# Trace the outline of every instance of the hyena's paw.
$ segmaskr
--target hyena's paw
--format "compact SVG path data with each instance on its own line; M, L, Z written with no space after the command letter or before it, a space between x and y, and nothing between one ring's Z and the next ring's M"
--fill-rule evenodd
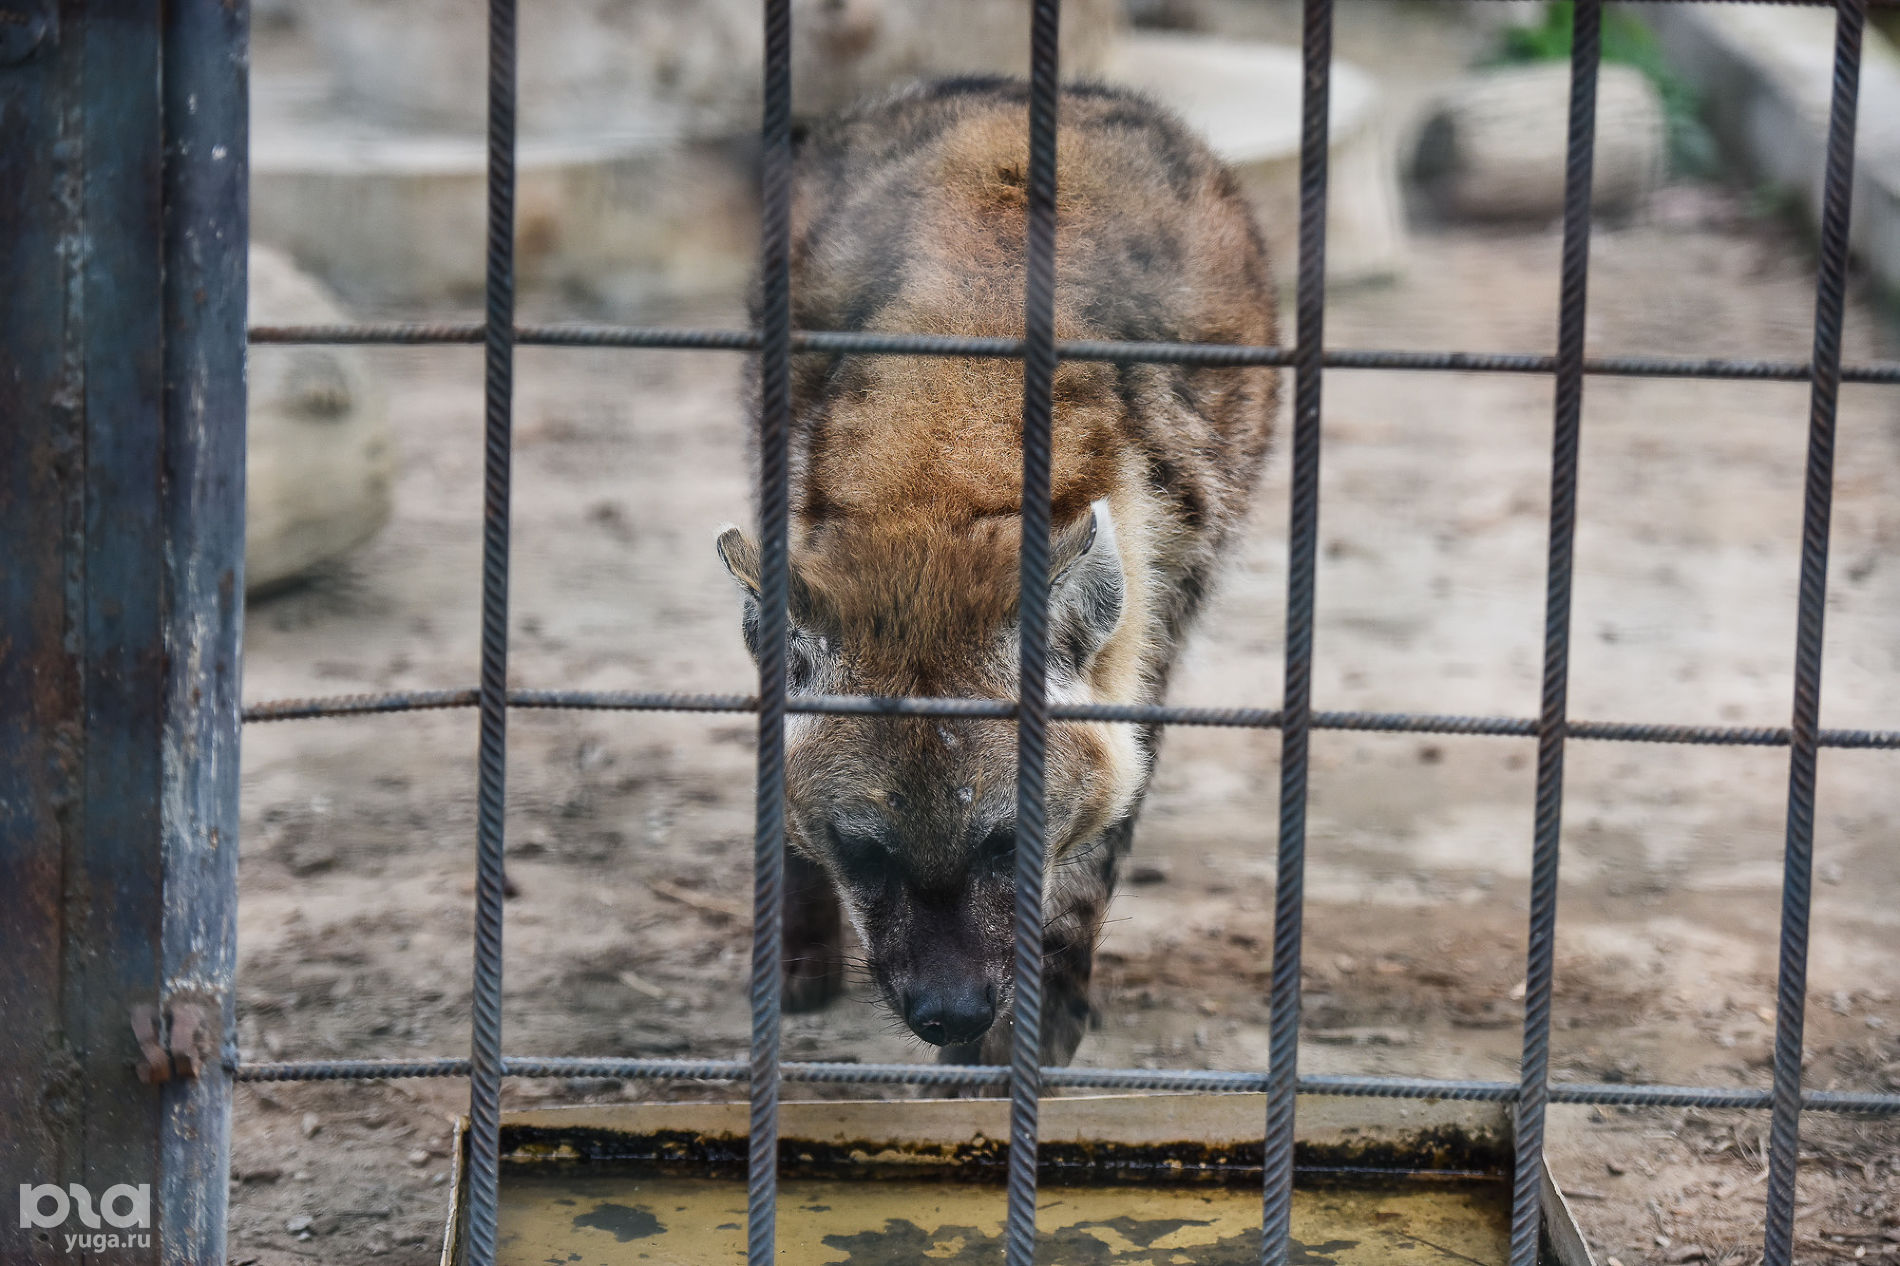
M782 1010L791 1014L811 1012L825 1008L844 993L846 988L846 974L843 962L836 958L795 960L787 959L782 977Z

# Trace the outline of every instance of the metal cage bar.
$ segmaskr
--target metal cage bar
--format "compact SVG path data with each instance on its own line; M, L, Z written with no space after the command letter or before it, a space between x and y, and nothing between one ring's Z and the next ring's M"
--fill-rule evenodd
M548 347L751 352L759 348L758 332L745 330L559 323L518 325L517 344ZM1294 365L1297 349L1279 346L1083 340L1058 340L1058 359L1123 363L1165 363L1225 367ZM794 331L791 350L835 353L1019 359L1025 354L1022 340L882 332ZM1556 372L1555 356L1529 353L1348 349L1322 349L1321 365L1335 369L1543 375ZM481 343L485 327L478 323L387 323L251 326L251 343L412 346ZM1585 375L1762 381L1808 381L1812 369L1807 363L1770 359L1623 355L1584 358ZM1842 367L1843 382L1900 384L1900 363L1879 362Z
M1579 0L1574 11L1559 335L1555 355L1324 348L1323 328L1332 0L1305 0L1297 328L1293 347L1056 340L1054 328L1058 0L1032 3L1025 331L1022 339L794 330L790 298L791 37L789 0L764 0L761 306L756 330L682 329L586 324L513 323L516 0L489 0L488 251L484 321L251 327L251 343L482 344L486 353L482 662L479 688L269 701L244 708L248 722L474 707L480 713L475 966L470 1059L247 1063L228 1050L224 1066L242 1081L465 1077L470 1080L468 1262L491 1266L496 1252L500 1081L506 1077L629 1077L750 1083L747 1244L750 1266L774 1262L780 1082L1007 1087L1011 1099L1006 1260L1012 1266L1034 1261L1038 1106L1042 1087L1266 1092L1261 1260L1275 1266L1288 1260L1295 1093L1510 1101L1518 1107L1511 1249L1513 1266L1531 1266L1538 1248L1537 1172L1547 1103L1772 1109L1765 1262L1789 1263L1800 1110L1900 1116L1900 1094L1802 1091L1800 1065L1815 774L1819 747L1900 749L1900 730L1821 730L1819 692L1835 411L1841 382L1900 384L1900 363L1841 364L1841 335L1860 38L1867 9L1893 0L1779 0L1836 6L1839 15L1811 361L1584 355L1591 171L1601 0ZM501 1027L506 722L509 708L757 713L759 723L748 1060L503 1057ZM760 356L761 680L757 696L506 688L512 358L516 345L754 351ZM1052 379L1063 360L1292 367L1295 376L1285 686L1278 709L1050 704L1046 692ZM783 1062L780 1049L785 719L792 713L997 717L1018 723L1014 1025L1007 1067ZM1048 724L1077 721L1281 729L1283 738L1268 1069L1261 1071L1086 1069L1040 1066L1044 746ZM800 351L1024 360L1020 682L1017 700L788 696L785 656L789 578L789 357ZM1323 373L1327 369L1556 375L1543 694L1537 718L1313 711L1311 697ZM1582 387L1589 375L1810 382L1811 404L1793 720L1787 728L1570 721L1565 706ZM1300 1075L1297 1068L1308 739L1314 729L1536 738L1538 757L1523 1053L1518 1082ZM1564 743L1573 740L1789 747L1790 777L1773 1089L1548 1083Z
M1860 62L1867 0L1842 0L1838 6L1815 306L1809 434L1806 465L1780 939L1764 1259L1765 1266L1788 1266L1793 1260L1793 1227L1798 1157L1800 1098L1827 566Z
M733 1059L554 1057L516 1056L504 1060L504 1076L528 1078L626 1078L723 1082L748 1080L750 1062ZM864 1084L948 1087L1007 1086L1010 1068L1003 1065L888 1064L787 1060L780 1065L783 1080L819 1084ZM1101 1069L1054 1066L1040 1070L1044 1086L1145 1091L1266 1092L1268 1072L1192 1069ZM1763 1109L1772 1105L1771 1090L1614 1083L1552 1083L1549 1102L1583 1105ZM1295 1080L1299 1093L1378 1098L1514 1101L1520 1090L1515 1082L1366 1075L1303 1074ZM233 1059L229 1065L238 1081L267 1082L406 1079L467 1076L470 1061L460 1059L298 1061L240 1063ZM1804 1091L1801 1098L1804 1109L1877 1117L1900 1116L1900 1093Z
M268 701L250 705L243 711L246 722L353 717L476 706L477 690L421 690ZM757 712L757 696L652 692L510 690L509 707L530 710L654 711L720 713ZM1279 728L1283 714L1280 709L1094 704L1050 704L1050 721L1239 728ZM1536 737L1537 719L1443 714L1317 711L1311 713L1311 729L1501 737ZM1788 727L1694 726L1661 723L1566 721L1563 728L1569 739L1706 746L1788 746L1792 736ZM811 695L787 700L787 713L1014 718L1017 706L1012 701L963 698ZM1822 729L1816 732L1819 746L1861 749L1900 749L1900 730Z
M784 854L784 801L789 585L789 532L791 144L791 20L789 0L764 0L763 112L759 424L761 568L759 610L759 697L754 852L753 941L750 974L751 1007L747 1247L750 1266L772 1266L775 1260Z
M1301 1007L1301 950L1304 904L1304 873L1315 589L1317 565L1330 88L1333 0L1306 0L1303 14L1297 313L1283 698L1280 796L1269 1008L1269 1064L1263 1164L1263 1213L1261 1258L1265 1266L1286 1266L1290 1248L1298 1036Z
M1055 331L1059 0L1032 0L1030 42L1022 422L1022 483L1020 499L1019 660L1014 890L1011 1061L1008 1083L1011 1106L1004 1241L1006 1266L1033 1266L1035 1255L1038 1138L1043 1008L1043 901L1046 840L1045 765L1048 720L1047 675L1053 386L1057 364Z
M1536 1266L1542 1220L1540 1190L1548 1074L1562 816L1572 578L1576 522L1597 78L1600 48L1601 0L1578 0L1573 9L1571 70L1550 491L1543 673L1538 746L1520 1079L1516 1105L1510 1258L1513 1266Z
M512 439L517 0L490 0L488 11L487 228L484 346L484 479L475 910L469 1129L469 1199L466 1245L469 1266L494 1266L498 1242L499 1104L502 1069L503 954L509 556Z

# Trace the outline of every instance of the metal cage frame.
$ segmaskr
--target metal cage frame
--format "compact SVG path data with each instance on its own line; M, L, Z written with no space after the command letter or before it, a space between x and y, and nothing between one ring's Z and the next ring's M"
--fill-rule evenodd
M1332 0L1305 0L1296 339L1291 348L1056 341L1053 324L1059 0L1032 0L1028 233L1024 338L1018 340L792 330L790 317L791 57L789 0L764 0L762 320L757 331L514 324L515 0L489 0L487 306L482 323L252 327L251 343L484 344L486 405L480 688L252 703L245 722L475 706L480 716L473 1032L471 1058L413 1061L226 1062L237 1081L436 1076L469 1077L467 1261L492 1266L496 1250L500 1084L504 1077L603 1076L750 1082L748 1261L774 1263L778 1100L781 1081L1007 1086L1011 1101L1005 1245L1007 1266L1030 1266L1034 1251L1038 1101L1043 1087L1266 1091L1262 1262L1288 1261L1295 1092L1507 1101L1516 1107L1511 1266L1531 1266L1539 1248L1538 1172L1548 1103L1767 1108L1772 1113L1763 1251L1768 1266L1791 1264L1799 1115L1803 1108L1900 1116L1900 1094L1802 1091L1801 1068L1817 758L1820 747L1900 749L1900 730L1822 730L1818 720L1836 407L1842 382L1900 384L1900 363L1843 366L1841 345L1861 37L1872 0L1781 0L1837 10L1812 352L1809 362L1584 355L1591 184L1602 0L1575 0L1558 334L1554 356L1326 349L1323 336ZM511 708L757 712L759 724L749 1059L716 1060L504 1057L502 1039L503 819L507 714ZM762 360L762 655L756 696L507 690L511 403L514 348L526 345L755 351ZM1278 708L1053 705L1046 692L1051 382L1060 359L1290 367L1295 375L1284 691ZM1018 727L1014 1050L1007 1068L783 1062L780 1056L781 897L784 860L784 723L789 713L978 716L1015 719ZM1283 736L1267 1069L1259 1073L1039 1068L1044 741L1049 724L1073 721L1277 728ZM1021 677L1018 701L787 695L789 365L793 354L812 352L1017 358L1025 361ZM1535 718L1313 711L1311 693L1323 371L1328 367L1554 375L1555 395L1541 708ZM1811 385L1793 708L1788 727L1758 728L1574 721L1566 695L1582 393L1588 375L1808 381ZM1517 1082L1298 1075L1297 1062L1309 734L1316 728L1535 738L1536 794L1521 1069ZM1770 1090L1552 1083L1548 1079L1564 751L1569 740L1788 747L1790 755L1773 1082Z

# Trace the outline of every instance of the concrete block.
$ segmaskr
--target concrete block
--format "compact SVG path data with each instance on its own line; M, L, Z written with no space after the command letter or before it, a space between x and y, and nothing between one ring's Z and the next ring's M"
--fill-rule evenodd
M1720 141L1752 178L1796 197L1811 224L1819 222L1832 78L1835 15L1830 10L1741 5L1645 5L1645 15L1659 34L1672 65L1702 91L1707 119ZM1855 187L1850 240L1854 254L1888 290L1900 294L1900 56L1892 42L1870 27L1865 35L1857 125Z

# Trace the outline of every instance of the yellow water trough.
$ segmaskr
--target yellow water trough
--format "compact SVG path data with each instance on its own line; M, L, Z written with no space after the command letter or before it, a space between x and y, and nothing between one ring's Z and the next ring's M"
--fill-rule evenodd
M588 1106L507 1113L502 1118L499 1222L501 1266L691 1266L744 1259L747 1104L733 1102ZM1250 1094L1151 1094L1049 1098L1040 1107L1039 1262L1054 1266L1253 1266L1259 1259L1264 1096ZM779 1260L799 1266L984 1266L1001 1262L1009 1104L1000 1099L787 1102L782 1107ZM1394 1263L1503 1265L1508 1259L1511 1138L1508 1109L1501 1104L1303 1096L1299 1102L1292 1261L1310 1266L1389 1266ZM1544 1261L1554 1266L1593 1266L1563 1198L1546 1172L1543 1182ZM457 1133L455 1180L441 1263L460 1266L467 1172L465 1125Z

